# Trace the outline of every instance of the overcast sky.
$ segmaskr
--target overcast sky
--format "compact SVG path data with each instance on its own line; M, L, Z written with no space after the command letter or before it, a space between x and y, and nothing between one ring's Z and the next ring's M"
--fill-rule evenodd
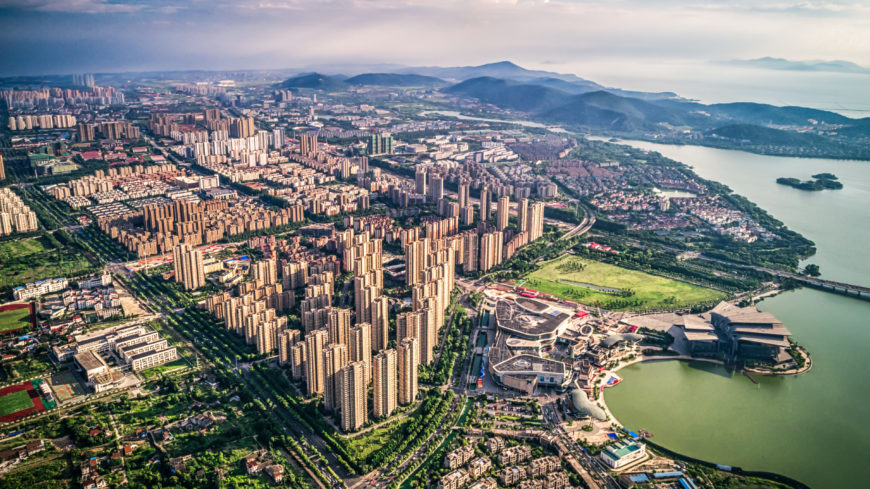
M533 68L638 60L657 62L725 60L772 56L798 60L839 58L870 67L870 1L714 0L621 0L599 1L569 0L409 0L187 0L0 0L0 75L151 70L288 68L327 63L397 63L411 65L466 65L508 60Z

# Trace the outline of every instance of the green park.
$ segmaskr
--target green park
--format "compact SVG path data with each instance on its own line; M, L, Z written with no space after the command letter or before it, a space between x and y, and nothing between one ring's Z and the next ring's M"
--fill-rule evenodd
M609 310L670 309L718 300L726 298L725 293L674 279L655 275L568 255L547 262L528 276L523 286L586 305L602 307Z

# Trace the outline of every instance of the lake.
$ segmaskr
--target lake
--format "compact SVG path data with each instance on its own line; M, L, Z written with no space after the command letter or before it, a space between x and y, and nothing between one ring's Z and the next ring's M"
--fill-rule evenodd
M722 464L781 473L818 488L866 486L870 473L865 454L870 453L870 369L864 359L870 340L870 302L804 288L764 300L758 307L779 317L813 356L814 367L804 375L793 377L759 377L759 385L714 365L671 361L637 364L619 371L625 381L607 391L606 402L619 421L631 429L644 429L654 434L654 441L681 453ZM725 183L816 243L819 253L807 261L819 264L825 278L870 286L870 254L866 247L870 234L870 163L832 160L773 157L712 148L664 145L631 141L631 146L656 151L692 166L700 176ZM805 178L822 171L837 174L846 187L840 191L806 192L775 184L778 175Z

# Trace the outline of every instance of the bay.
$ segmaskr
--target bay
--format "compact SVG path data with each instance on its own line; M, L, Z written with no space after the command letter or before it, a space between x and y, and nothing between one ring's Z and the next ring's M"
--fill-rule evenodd
M618 420L628 427L653 432L655 441L678 452L718 463L785 474L817 488L865 486L870 474L865 454L870 453L870 368L864 360L870 340L870 303L813 289L803 289L763 300L757 307L775 314L810 352L814 362L812 370L797 377L760 377L758 384L718 366L673 361L647 362L620 370L624 382L606 392L606 402ZM631 146L654 151L692 166L700 176L725 183L816 243L819 252L807 261L820 265L824 278L870 286L870 253L866 244L870 238L870 164L865 162L775 157L696 146L677 146L627 140ZM821 171L837 174L846 187L841 191L806 192L775 184L778 176L808 177Z

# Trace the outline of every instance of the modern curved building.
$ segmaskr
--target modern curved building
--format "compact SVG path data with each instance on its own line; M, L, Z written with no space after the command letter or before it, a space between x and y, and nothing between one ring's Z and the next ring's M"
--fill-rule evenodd
M496 303L495 318L498 329L504 333L524 339L551 343L566 329L572 316L562 311L554 310L548 313L549 306L541 302L519 297L516 301L500 300Z
M529 354L520 354L490 365L490 372L496 382L506 387L514 389L531 394L537 385L565 389L570 382L572 373L570 368L566 363Z

